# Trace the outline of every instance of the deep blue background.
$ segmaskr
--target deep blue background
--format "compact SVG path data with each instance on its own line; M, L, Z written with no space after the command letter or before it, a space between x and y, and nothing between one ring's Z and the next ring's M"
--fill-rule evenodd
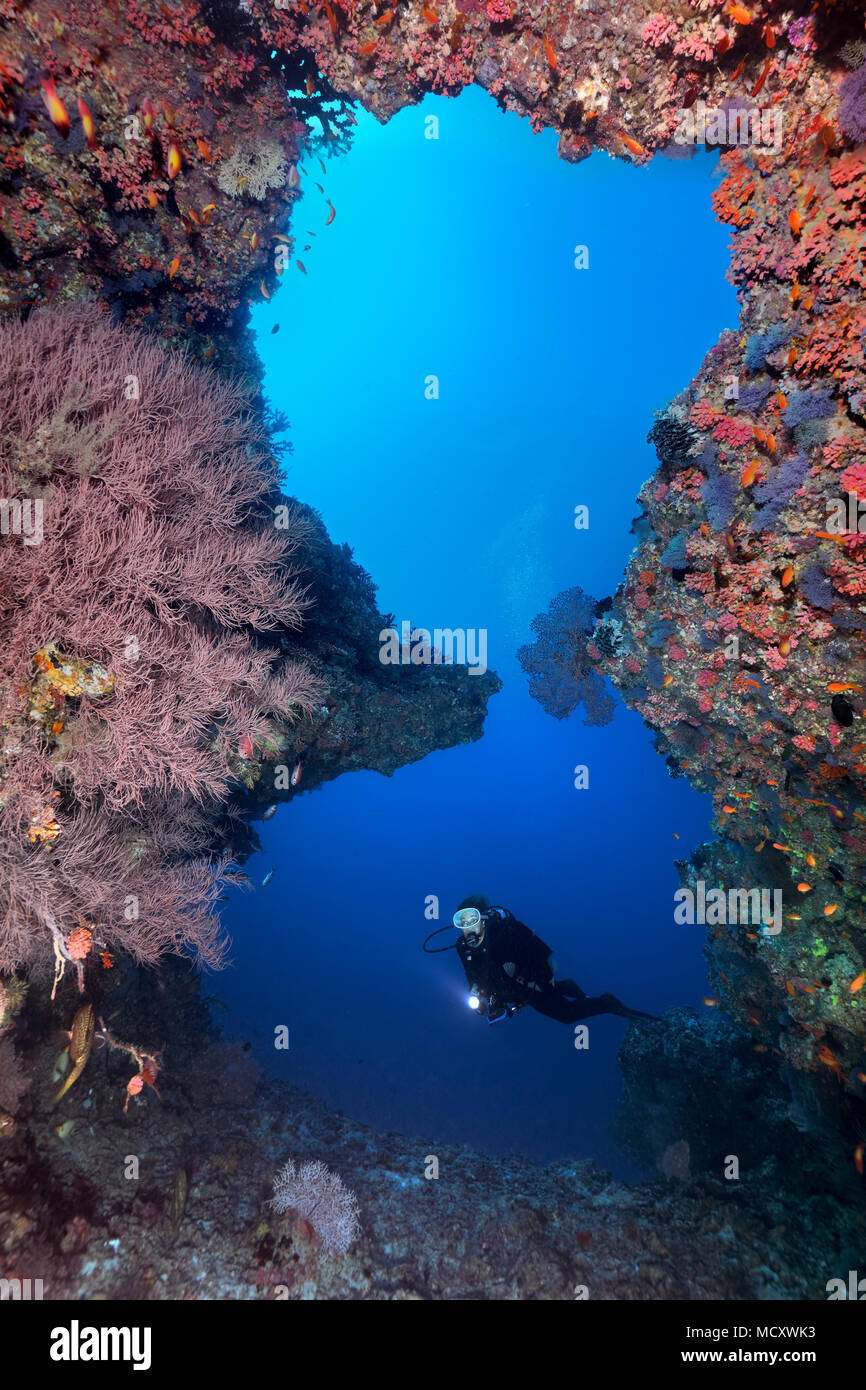
M674 860L707 837L709 804L667 773L640 719L618 702L615 721L601 730L551 719L531 700L515 655L534 617L562 589L578 583L597 597L613 592L634 542L629 532L637 489L657 464L645 438L653 413L688 382L722 329L737 324L734 292L726 282L726 233L711 217L712 156L634 167L599 153L575 168L557 160L555 136L538 134L476 89L455 100L431 99L382 126L361 113L353 152L321 172L311 159L294 225L308 276L287 269L279 295L254 313L269 397L292 421L288 489L320 510L335 541L347 540L379 586L381 607L417 625L487 628L490 663L504 678L480 743L435 754L387 779L371 772L348 775L294 802L261 828L265 853L247 865L257 889L228 904L234 966L214 984L261 1060L350 1114L384 1128L540 1157L591 1156L623 1172L605 1132L620 1084L615 1056L625 1025L612 1017L592 1022L590 1051L575 1051L571 1030L526 1011L494 1029L470 1013L456 955L424 956L420 941L474 890L508 906L553 946L561 974L572 974L591 994L608 990L649 1011L699 1001L706 988L700 932L673 923ZM291 1028L291 1051L275 1055L271 1037L278 1022ZM572 789L576 763L590 766L590 790ZM577 503L590 506L590 531L573 529ZM441 898L439 922L424 921L427 894ZM575 245L589 246L590 270L573 269ZM424 139L426 115L440 117L439 140ZM424 379L439 376L440 400L425 400ZM338 211L328 228L317 179Z

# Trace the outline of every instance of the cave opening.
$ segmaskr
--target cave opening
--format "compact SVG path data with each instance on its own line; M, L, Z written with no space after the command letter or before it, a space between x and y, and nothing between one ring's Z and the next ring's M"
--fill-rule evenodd
M309 159L293 223L304 272L290 266L284 293L253 312L268 401L291 421L285 488L319 510L335 542L348 542L379 585L379 608L400 623L486 632L489 664L503 678L479 742L430 754L387 779L365 770L305 797L261 829L263 852L250 868L256 891L229 904L235 968L216 987L263 1062L352 1116L379 1127L548 1160L578 1154L624 1171L607 1133L620 1080L616 1060L623 1025L611 1018L597 1020L588 1056L575 1050L570 1030L525 1012L509 1026L480 1037L456 959L422 956L420 942L471 891L505 903L552 945L559 969L592 993L608 990L652 1011L699 1002L707 987L700 930L675 926L675 861L709 836L709 801L669 775L640 719L618 702L615 724L604 729L550 719L530 698L516 656L534 618L558 592L577 584L599 597L613 593L632 548L636 492L657 465L646 436L654 415L694 374L708 345L738 320L735 294L726 281L727 231L712 219L715 155L655 160L643 170L598 153L575 168L557 159L553 133L536 134L475 87L453 99L431 98L382 125L360 111L352 151L320 172ZM292 1048L274 1060L272 1038L256 1019L291 1019ZM576 764L588 768L588 788L575 789ZM439 919L424 919L429 897L438 899ZM589 527L576 528L576 509L588 509Z

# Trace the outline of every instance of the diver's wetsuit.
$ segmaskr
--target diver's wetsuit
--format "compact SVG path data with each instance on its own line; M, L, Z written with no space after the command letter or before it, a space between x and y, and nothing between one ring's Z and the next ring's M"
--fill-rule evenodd
M492 906L484 912L485 931L481 942L473 944L461 936L455 945L468 980L484 1002L490 1021L495 1021L522 1006L529 1005L539 1012L560 1022L569 1023L606 1013L632 1019L650 1019L654 1016L630 1009L609 993L590 998L572 979L556 980L550 961L551 949L540 938L505 908Z

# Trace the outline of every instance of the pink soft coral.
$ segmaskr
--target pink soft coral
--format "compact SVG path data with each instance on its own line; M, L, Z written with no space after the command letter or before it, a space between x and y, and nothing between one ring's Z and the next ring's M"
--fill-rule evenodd
M678 27L666 16L660 13L655 13L647 21L642 28L641 35L643 42L655 49L672 42L678 37Z
M713 431L713 438L721 442L727 443L733 447L742 447L751 442L753 437L751 425L747 422L736 418L723 417L717 422Z
M855 493L858 498L866 499L866 459L860 459L849 467L841 476L841 484L846 491Z

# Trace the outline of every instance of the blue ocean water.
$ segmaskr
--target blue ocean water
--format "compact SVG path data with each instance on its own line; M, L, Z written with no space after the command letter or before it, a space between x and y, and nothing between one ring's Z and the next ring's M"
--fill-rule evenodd
M346 775L285 807L260 830L264 851L246 866L257 889L227 904L234 965L213 984L261 1062L361 1121L430 1139L537 1157L589 1157L624 1172L606 1131L620 1084L615 1054L626 1025L610 1016L592 1021L589 1051L575 1050L571 1029L526 1011L492 1028L469 1011L456 955L424 956L420 941L472 891L506 905L553 947L560 975L572 975L591 995L608 991L649 1012L699 1002L707 990L699 930L673 924L674 860L708 837L709 800L669 777L641 720L618 702L615 722L600 729L550 718L530 697L515 651L530 638L529 622L560 590L578 584L598 598L613 593L631 549L635 494L657 462L645 439L653 414L691 379L709 342L736 323L735 294L725 280L727 236L709 207L715 157L655 161L643 170L598 153L576 167L557 160L554 134L540 134L473 88L454 100L431 98L383 126L360 112L353 151L320 174L312 159L294 222L308 275L287 269L281 294L254 313L267 395L291 420L287 489L320 511L335 542L348 541L379 587L380 607L417 626L487 629L489 663L504 680L480 742L435 754L387 779L371 772ZM273 1029L289 1026L291 1050L274 1052ZM589 789L573 789L575 765L589 767ZM427 895L439 896L440 921L424 919ZM589 530L573 527L576 505L589 506ZM589 269L573 267L577 245L588 247ZM438 376L439 399L425 399L425 380ZM438 139L427 139L430 115L438 118ZM338 215L326 229L327 197Z

